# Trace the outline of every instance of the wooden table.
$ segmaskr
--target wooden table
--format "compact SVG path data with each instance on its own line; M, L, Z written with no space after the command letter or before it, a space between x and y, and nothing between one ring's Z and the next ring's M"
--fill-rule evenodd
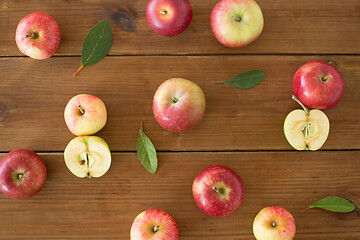
M175 218L180 230L180 240L211 239L227 240L238 239L253 239L252 224L254 217L262 207L277 205L287 208L294 216L297 224L296 239L360 240L360 218L356 213L338 214L315 209L299 213L314 201L331 194L353 199L360 199L360 111L360 0L354 0L258 0L265 18L264 31L257 41L245 48L233 49L222 47L212 35L209 24L209 15L217 0L191 0L194 16L189 28L181 35L169 38L155 34L148 25L145 15L147 0L3 0L0 4L0 146L1 156L15 148L28 148L39 153L47 164L48 176L44 189L30 200L17 201L0 194L0 239L129 239L129 231L133 220L138 213L148 208L159 208L167 211ZM319 152L299 152L292 149L283 135L283 121L290 111L300 107L291 99L293 74L303 64L311 60L331 60L335 61L345 80L345 93L343 99L335 108L325 111L330 120L331 127L328 140ZM78 93L89 93L100 97L106 104L108 111L108 123L98 135L107 141L112 151L113 161L109 172L100 179L80 179L70 173L63 160L63 149L74 136L68 130L62 117L67 100ZM199 127L184 133L171 133L164 130L155 121L152 111L152 98L156 89L162 82L171 77L184 77L198 83L205 93L208 107L205 116ZM243 179L247 191L243 204L233 215L222 218L213 218L201 213L192 196L191 187L193 179L203 168L214 164L224 164L235 170ZM14 36L17 24L22 17L36 11L47 13L56 19L61 29L61 41L55 56L47 60L39 61L23 56L16 46ZM79 66L82 43L88 31L103 18L110 20L114 38L109 56L99 63L86 68L75 78L71 76ZM136 145L138 130L143 119L145 130L158 151L159 169L153 176L143 168L136 156ZM212 83L217 80L224 80L238 73L253 69L262 69L268 72L266 80L251 89L243 90Z

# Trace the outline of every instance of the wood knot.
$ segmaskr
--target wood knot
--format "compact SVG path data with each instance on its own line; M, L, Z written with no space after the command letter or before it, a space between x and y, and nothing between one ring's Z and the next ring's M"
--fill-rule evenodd
M8 118L10 114L10 113L7 106L5 104L1 103L0 104L0 121L2 121Z
M109 7L103 10L103 12L106 18L115 24L122 30L128 32L135 32L136 30L136 26L137 14L135 10L134 10L130 7L125 8L119 7Z

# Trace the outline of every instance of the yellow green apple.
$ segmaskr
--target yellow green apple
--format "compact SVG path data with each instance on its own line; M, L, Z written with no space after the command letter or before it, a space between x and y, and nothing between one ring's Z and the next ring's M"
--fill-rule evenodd
M99 131L103 128L106 123L107 119L107 111L104 102L99 98L93 95L87 94L80 94L73 97L68 103L65 109L64 114L65 121L68 128L74 135L80 136L91 135Z
M210 18L210 23L212 31L217 40L226 47L237 48L245 46L249 44L259 37L263 29L264 21L262 12L258 4L253 0L222 0L216 4L212 11Z

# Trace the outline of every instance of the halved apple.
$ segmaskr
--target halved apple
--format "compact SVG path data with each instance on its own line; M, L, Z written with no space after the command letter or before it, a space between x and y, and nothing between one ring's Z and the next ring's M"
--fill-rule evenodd
M284 122L284 130L285 136L290 145L297 150L310 150L314 151L320 149L325 142L328 136L330 126L329 121L327 117L322 111L318 110L313 110L309 111L294 95L293 99L299 103L303 108L304 110L297 109L289 113L286 118Z
M96 136L84 136L82 137L77 137L70 141L65 150L64 154L65 162L68 168L75 176L83 178L84 177L100 177L106 173L110 167L111 163L111 155L109 147L105 141L101 138Z

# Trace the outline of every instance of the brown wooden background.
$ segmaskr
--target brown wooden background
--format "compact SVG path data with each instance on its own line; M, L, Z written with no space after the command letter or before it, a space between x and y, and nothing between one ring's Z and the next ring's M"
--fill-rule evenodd
M356 200L360 199L360 111L360 0L354 0L258 0L265 18L264 31L257 41L245 48L231 49L221 46L212 35L209 24L209 15L217 0L190 0L193 8L193 19L188 29L180 35L172 38L163 37L153 32L147 23L145 15L147 0L2 0L0 4L0 155L17 148L27 148L40 153L48 167L48 178L43 190L33 198L23 201L15 201L0 194L0 239L129 239L129 231L133 220L138 213L149 208L158 208L168 211L178 223L181 240L205 239L224 240L253 239L252 222L260 208L275 205L283 206L294 215L298 227L295 239L360 240L360 217L355 214L337 214L315 209L299 213L307 206L322 197L336 195ZM315 152L295 152L284 138L282 127L286 114L300 106L291 100L293 73L303 64L311 60L331 60L335 61L345 80L345 93L341 102L326 113L330 120L330 135L322 150ZM67 130L63 117L63 111L69 99L79 93L95 94L104 101L108 110L108 124L98 135L107 141L113 153L113 161L109 172L100 179L78 179L64 166L63 149L74 136ZM152 113L152 98L156 89L162 82L171 77L184 77L198 83L206 93L207 109L204 119L198 127L185 133L171 133L164 130L156 123ZM243 204L233 215L223 218L208 217L200 211L192 197L191 186L194 177L204 168L214 164L223 164L235 170L245 182L246 194ZM61 42L54 57L43 61L34 60L22 55L15 44L14 37L16 26L22 17L36 11L44 12L55 18L61 29ZM95 24L104 19L110 20L114 37L110 55L98 64L86 68L74 79L72 75L80 65L81 46L86 34ZM138 161L135 150L140 120L145 120L145 130L159 152L159 170L154 176L148 173ZM224 80L240 72L252 69L262 69L268 72L266 79L254 88L243 90L212 83L217 80Z

